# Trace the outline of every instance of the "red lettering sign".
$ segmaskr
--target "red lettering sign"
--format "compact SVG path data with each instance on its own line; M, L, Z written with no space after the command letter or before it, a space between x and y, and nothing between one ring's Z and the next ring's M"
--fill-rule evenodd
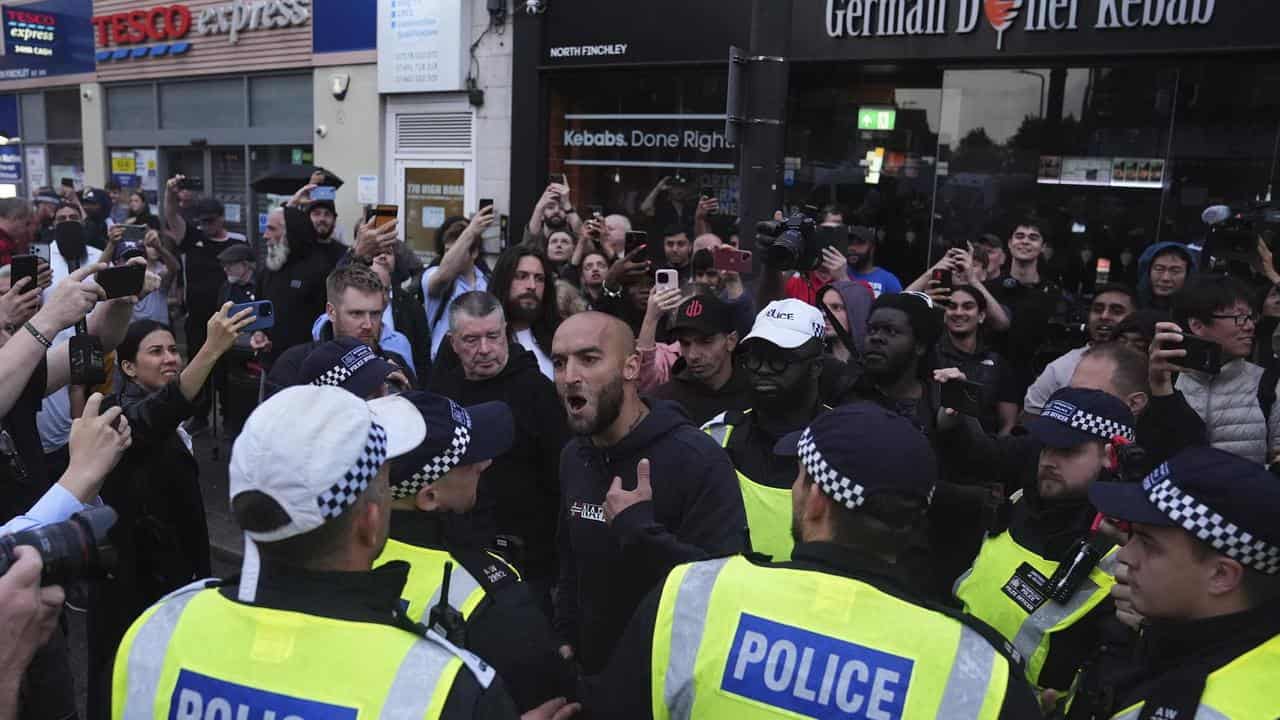
M52 26L56 24L55 17L49 14L35 13L18 10L6 10L6 14L11 21Z
M192 14L184 4L163 5L144 10L136 10L92 17L92 22L96 31L98 46L125 45L164 41L174 41L186 36L192 24Z

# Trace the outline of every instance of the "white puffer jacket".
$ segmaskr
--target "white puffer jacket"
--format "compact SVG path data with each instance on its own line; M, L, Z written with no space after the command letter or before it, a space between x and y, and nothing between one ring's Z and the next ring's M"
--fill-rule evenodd
M1225 364L1219 374L1214 376L1191 372L1181 372L1175 386L1184 396L1188 404L1205 422L1207 438L1211 446L1265 465L1270 457L1271 450L1280 448L1280 396L1271 409L1271 429L1259 405L1258 386L1264 372L1263 368L1240 358Z

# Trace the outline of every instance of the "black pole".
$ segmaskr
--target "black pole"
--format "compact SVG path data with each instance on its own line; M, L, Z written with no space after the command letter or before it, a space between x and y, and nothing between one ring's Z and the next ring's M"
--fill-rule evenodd
M740 185L739 236L744 247L751 247L757 221L772 219L774 211L781 208L781 174L785 140L785 122L788 91L788 57L792 22L792 0L753 0L750 42L745 68L745 122L742 128L739 149L739 181Z

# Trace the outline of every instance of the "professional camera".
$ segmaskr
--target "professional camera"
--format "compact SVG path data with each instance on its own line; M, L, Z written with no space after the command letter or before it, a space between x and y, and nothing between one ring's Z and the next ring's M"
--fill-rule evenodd
M821 263L821 252L815 241L816 222L814 218L803 213L794 213L787 219L780 221L762 221L757 224L756 244L762 254L764 264L772 270L798 270L804 272L815 268Z
M100 506L75 514L67 521L33 528L12 534L0 535L0 575L5 574L16 560L15 547L22 545L32 546L39 552L43 561L41 585L67 585L78 580L100 577L115 564L115 551L107 542L107 533L117 520L117 513L109 506Z
M1273 208L1268 204L1256 204L1241 210L1222 205L1209 206L1202 214L1202 221L1209 226L1202 252L1202 268L1209 272L1221 272L1247 278L1252 276L1258 256L1257 242L1265 227L1280 225L1280 211Z

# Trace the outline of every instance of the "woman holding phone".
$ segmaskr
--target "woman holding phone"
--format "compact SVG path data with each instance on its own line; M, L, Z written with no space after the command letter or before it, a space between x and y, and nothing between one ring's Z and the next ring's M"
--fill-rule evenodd
M109 687L114 653L126 629L145 609L172 590L210 574L208 527L198 480L199 466L193 455L191 440L179 424L196 412L195 400L202 392L217 361L231 348L239 332L254 320L251 309L228 317L229 302L208 319L206 341L184 369L174 336L167 325L151 320L134 321L116 350L123 383L108 402L120 405L133 433L133 444L104 482L101 499L116 510L120 518L108 535L118 555L117 567L109 577L96 585L97 596L88 617L90 669L89 707L106 707L105 690Z

